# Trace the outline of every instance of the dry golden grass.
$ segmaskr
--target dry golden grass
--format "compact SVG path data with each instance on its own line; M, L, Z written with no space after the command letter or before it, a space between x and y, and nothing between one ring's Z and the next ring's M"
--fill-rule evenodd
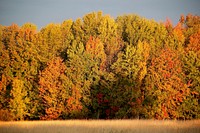
M12 122L0 122L0 133L200 133L200 120L186 121L167 121L147 120L68 120L64 121L34 121Z

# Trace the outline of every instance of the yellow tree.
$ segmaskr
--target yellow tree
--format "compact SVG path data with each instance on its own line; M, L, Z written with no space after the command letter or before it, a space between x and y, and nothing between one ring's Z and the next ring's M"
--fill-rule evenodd
M117 25L114 19L108 15L102 15L104 14L100 11L98 12L93 12L88 14L83 17L83 23L81 26L84 33L84 35L82 38L83 45L84 44L86 44L90 39L91 35L92 37L100 39L102 43L104 46L105 54L107 55L106 57L106 61L105 68L109 70L112 63L114 62L116 54L118 53L121 48L123 44L119 34L118 35L117 29Z
M18 25L14 24L10 25L12 26L5 27L1 27L1 31L0 33L1 37L0 48L0 85L1 93L0 91L1 99L0 97L1 106L0 108L3 109L7 109L9 105L9 96L10 91L7 90L10 90L12 89L11 83L12 85L13 78L16 73L15 64L14 62L16 62L14 57L16 54L15 50L16 42L17 35L19 34L19 29Z
M62 43L66 45L70 43L73 39L72 29L73 21L71 20L65 20L61 25L62 39Z
M11 96L10 103L9 107L10 107L12 113L14 114L14 118L17 120L24 120L25 117L29 115L27 105L30 101L28 97L27 96L27 91L25 89L23 81L19 79L15 78L13 81L12 85L12 89L10 94Z
M97 29L97 33L98 37L102 42L104 46L106 56L106 67L107 71L110 71L110 67L115 60L117 55L122 48L124 44L119 33L118 32L117 27L118 29L118 26L114 19L108 15L106 15L99 17L99 19ZM98 13L99 15L99 12Z
M65 44L62 39L63 35L60 24L56 24L53 23L49 24L45 27L40 30L40 31L37 35L37 39L36 46L38 53L37 57L39 60L41 62L45 64L46 63L50 60L49 59L59 56L60 56L61 52L66 48L65 45Z
M7 51L5 46L2 41L3 41L3 29L4 27L0 25L0 63L1 61L0 66L0 109L1 111L4 107L5 109L5 103L7 103L6 100L5 95L6 97L6 88L8 83L8 79L6 77L4 73L4 69L7 67L9 60L9 55L8 51Z
M4 43L4 57L8 57L6 55L7 52L9 59L7 58L3 63L5 66L3 70L4 76L8 78L7 80L10 79L10 85L12 81L15 77L17 77L21 80L23 80L24 87L28 94L27 95L33 102L28 105L27 105L31 114L35 111L32 110L36 110L34 106L36 105L35 99L37 99L37 94L35 89L33 88L37 87L36 78L38 73L39 65L38 67L37 53L35 45L36 37L37 32L36 31L37 27L33 24L29 23L25 23L20 29L18 26L14 25L8 26L10 27L5 28L4 33L4 39L3 37ZM9 87L9 82L8 82L8 86L6 87ZM30 115L31 118L34 115Z

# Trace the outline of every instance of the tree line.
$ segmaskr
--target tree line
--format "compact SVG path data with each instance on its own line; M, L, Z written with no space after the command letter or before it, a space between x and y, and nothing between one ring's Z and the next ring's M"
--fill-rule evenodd
M72 119L126 119L130 118L151 119L200 119L200 57L200 16L189 14L186 16L180 16L180 20L174 27L169 19L164 22L158 22L144 18L134 14L119 16L115 19L108 15L105 15L101 12L92 12L76 20L66 20L60 24L51 23L44 27L38 31L37 26L31 23L26 23L21 26L14 24L7 26L0 25L0 120L49 120Z

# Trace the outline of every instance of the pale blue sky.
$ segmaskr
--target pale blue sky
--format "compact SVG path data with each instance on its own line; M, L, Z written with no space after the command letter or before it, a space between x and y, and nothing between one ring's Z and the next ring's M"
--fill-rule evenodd
M72 19L74 20L78 18L82 18L86 14L90 12L102 10L104 14L109 14L114 17L121 15L128 14L136 14L149 19L153 19L157 21L165 21L167 17L171 19L173 23L177 23L181 14L187 15L189 13L196 15L200 15L200 0L0 0L0 24L5 25L10 25L13 23L17 23L19 26L27 22L31 22L37 25L39 29L52 22L56 23L60 23L67 19Z

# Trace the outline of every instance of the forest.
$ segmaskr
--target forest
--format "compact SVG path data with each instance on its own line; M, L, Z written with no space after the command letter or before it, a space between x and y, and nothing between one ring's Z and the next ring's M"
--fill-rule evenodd
M200 16L189 14L187 16L181 15L177 24L173 25L169 18L164 22L158 22L144 18L134 14L125 15L114 18L100 11L98 12L93 12L75 20L66 20L59 24L51 23L38 30L36 25L32 23L26 23L21 26L14 24L7 26L0 25L0 120L4 121L17 120L55 120L78 119L170 119L184 120L200 119Z

